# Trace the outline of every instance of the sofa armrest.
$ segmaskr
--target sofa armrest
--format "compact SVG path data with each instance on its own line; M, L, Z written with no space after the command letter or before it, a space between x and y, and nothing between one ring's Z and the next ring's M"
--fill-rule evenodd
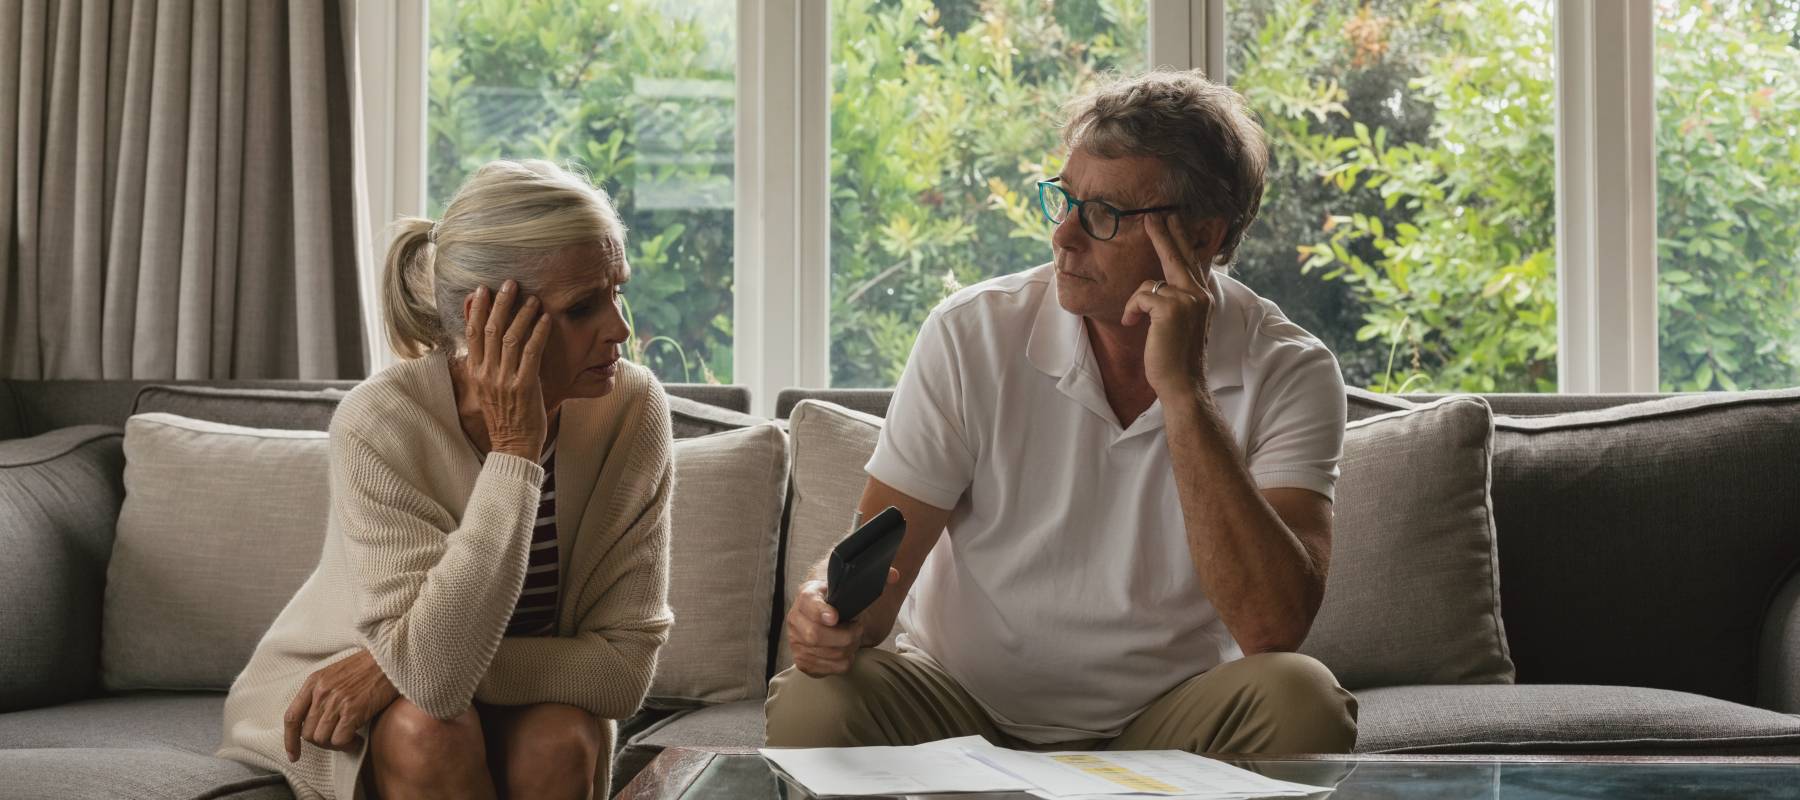
M124 496L122 437L118 428L81 425L27 438L0 442L0 712L61 703L93 694L98 680L101 605L116 521Z
M1778 590L1765 618L1757 680L1759 706L1788 714L1800 714L1800 570L1795 570Z

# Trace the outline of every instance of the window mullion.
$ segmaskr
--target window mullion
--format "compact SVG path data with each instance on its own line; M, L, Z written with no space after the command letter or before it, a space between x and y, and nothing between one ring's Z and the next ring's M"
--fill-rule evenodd
M772 416L776 394L785 387L827 385L829 274L821 238L829 235L823 180L828 180L828 72L821 64L826 52L825 5L795 0L739 0L734 302L734 375L751 389L755 413Z
M1653 76L1653 9L1646 4L1596 3L1585 0L1559 0L1557 7L1557 249L1559 265L1559 385L1564 392L1653 392L1657 390L1657 338Z

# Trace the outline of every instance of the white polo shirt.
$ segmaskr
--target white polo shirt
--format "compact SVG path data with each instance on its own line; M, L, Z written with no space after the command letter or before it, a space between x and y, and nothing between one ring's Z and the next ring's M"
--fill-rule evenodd
M1198 583L1186 539L1159 402L1123 428L1108 403L1082 320L1059 306L1051 265L967 287L935 308L921 329L867 470L872 477L928 504L952 510L946 535L937 543L902 609L900 647L927 655L961 683L1005 732L1037 744L1116 735L1146 706L1190 677L1243 655ZM1345 397L1337 361L1321 342L1285 318L1278 308L1229 277L1217 276L1207 356L1206 380L1258 487L1303 487L1331 497L1344 433Z

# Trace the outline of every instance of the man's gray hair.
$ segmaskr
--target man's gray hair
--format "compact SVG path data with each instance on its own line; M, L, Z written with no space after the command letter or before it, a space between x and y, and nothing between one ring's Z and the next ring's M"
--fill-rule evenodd
M1204 77L1199 71L1177 71L1164 69L1116 79L1066 104L1062 141L1072 152L1078 149L1099 157L1154 156L1169 165L1163 188L1166 203L1180 205L1186 212L1225 220L1226 229L1214 264L1229 266L1246 232L1258 213L1266 179L1268 151L1265 133L1238 92Z

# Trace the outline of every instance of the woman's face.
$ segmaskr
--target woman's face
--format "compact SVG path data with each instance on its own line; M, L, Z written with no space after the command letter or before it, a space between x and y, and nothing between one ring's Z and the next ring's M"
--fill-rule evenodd
M630 270L619 243L609 242L565 247L545 259L532 284L522 287L525 293L538 296L545 313L550 316L551 328L540 365L540 378L546 403L553 407L566 399L603 397L614 389L623 348L631 333L620 306L625 282L629 282Z

